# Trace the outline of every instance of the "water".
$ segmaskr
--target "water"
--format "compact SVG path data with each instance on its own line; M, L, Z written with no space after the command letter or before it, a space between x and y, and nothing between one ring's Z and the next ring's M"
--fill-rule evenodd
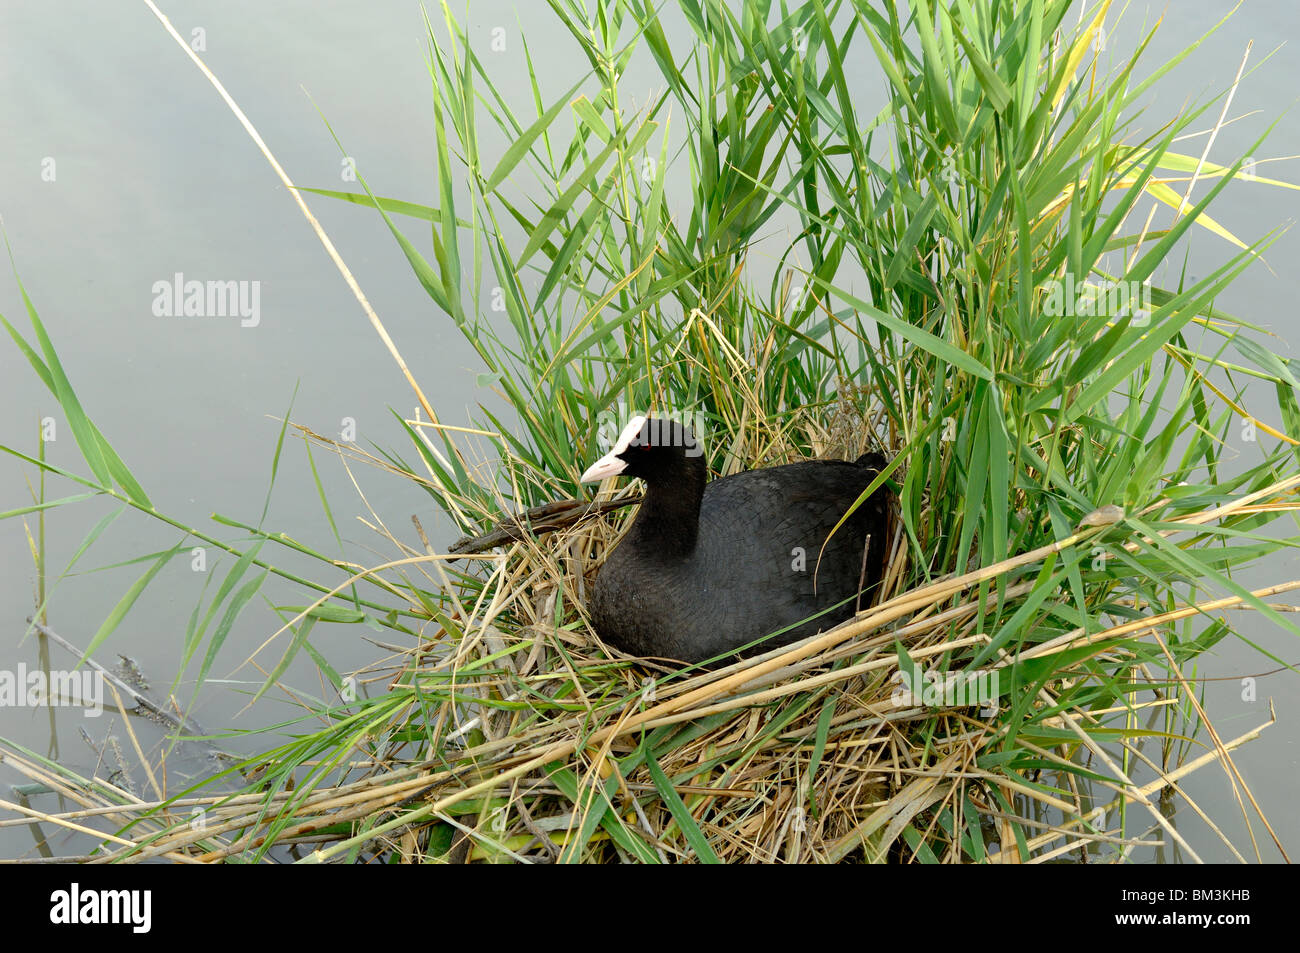
M359 446L408 447L391 411L412 416L414 396L288 195L224 104L143 5L67 0L58 4L0 4L0 211L17 269L86 408L164 513L226 539L212 512L255 524L263 508L281 415L334 437L353 419ZM205 42L205 58L299 185L352 190L320 109L376 193L437 205L434 136L423 24L417 3L389 1L354 6L246 0L217 5L171 1L165 11L183 36ZM423 292L377 214L328 200L308 199L443 420L465 424L475 404L502 405L475 377L481 367L472 350ZM1148 132L1185 102L1229 86L1248 40L1256 42L1231 114L1247 116L1220 131L1210 158L1233 158L1293 102L1298 69L1285 51L1264 62L1273 46L1300 37L1300 14L1288 3L1252 1L1168 79L1150 105ZM1276 667L1246 646L1230 640L1202 659L1207 706L1225 739L1265 721L1272 698L1279 721L1234 758L1288 851L1300 855L1300 821L1290 809L1298 771L1295 675L1289 672L1259 680L1256 700L1243 701L1240 676ZM475 1L467 30L513 106L526 115L531 100L519 36L526 35L549 99L567 91L586 67L545 4ZM63 636L82 646L148 563L89 572L178 544L177 530L127 513L55 590L48 621ZM186 556L164 568L98 657L112 665L114 651L134 657L163 692L181 664L186 623L207 577ZM194 713L208 725L246 727L275 722L293 709L273 692L251 711L242 711L261 675L240 664L265 636L265 608L255 605L232 632ZM0 346L0 442L35 454L40 418L59 419L49 459L78 473L86 471L60 412L7 339ZM1288 233L1267 253L1273 268L1253 265L1218 306L1276 332L1283 354L1295 336L1297 238ZM333 556L338 555L299 442L282 455L266 525ZM21 520L0 522L0 599L12 663L37 663L35 639L18 642L34 601L35 574ZM258 282L258 319L157 317L155 283L188 280ZM358 466L353 469L377 517L410 542L409 515L418 513L436 546L452 539L427 497L408 484ZM391 547L354 518L368 513L339 462L318 451L315 456L350 559L371 564L393 556ZM1224 226L1249 240L1295 215L1300 195L1239 184L1216 212ZM96 521L114 508L101 500L53 511L46 527L52 574L62 570ZM1210 766L1187 781L1186 790L1240 848L1250 843L1224 771ZM1146 63L1154 68L1232 6L1184 0L1170 9ZM343 672L376 656L361 627L319 626L313 643ZM47 712L0 708L0 732L44 753L51 750ZM34 468L0 458L0 509L24 504ZM57 712L58 754L89 770L95 761L76 733L80 716ZM1202 231L1188 243L1188 273L1207 274L1231 249ZM1250 638L1286 660L1297 658L1295 639L1261 619L1244 619ZM1194 813L1181 811L1177 825L1206 860L1231 857ZM1300 119L1285 114L1259 157L1300 155ZM14 276L0 269L0 313L26 332L28 328ZM1297 576L1295 559L1278 557L1240 581L1254 587ZM329 690L308 663L287 673L292 684L324 696ZM0 829L0 857L31 849L25 829ZM278 565L322 576L313 562L268 548ZM1297 180L1294 162L1260 166L1260 174ZM1119 57L1137 35L1125 24L1110 37ZM883 103L883 93L864 65L863 95ZM300 601L293 588L269 584L271 601ZM666 24L675 48L685 49L685 28L670 18ZM506 52L489 55L493 29L505 30ZM192 663L176 694L188 702L196 669ZM418 245L426 240L419 222L398 220ZM1151 12L1136 4L1125 22L1138 27ZM55 853L76 853L75 842L59 839ZM76 491L50 482L52 498ZM53 648L56 667L70 659Z

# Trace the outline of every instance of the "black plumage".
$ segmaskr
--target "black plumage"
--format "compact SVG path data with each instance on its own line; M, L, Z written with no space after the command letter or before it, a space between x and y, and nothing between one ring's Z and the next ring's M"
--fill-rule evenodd
M756 654L830 628L868 606L883 569L889 493L882 485L831 535L835 526L885 465L884 457L870 452L856 461L809 461L743 472L707 483L705 460L691 431L674 422L634 417L612 451L583 474L584 482L619 474L645 479L646 493L633 524L598 573L589 607L594 627L604 641L630 654L698 663L763 638L743 654Z

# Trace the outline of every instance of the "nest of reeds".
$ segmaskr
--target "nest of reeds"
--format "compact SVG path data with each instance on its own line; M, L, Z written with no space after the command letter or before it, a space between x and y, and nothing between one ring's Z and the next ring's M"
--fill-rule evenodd
M1096 738L1107 713L1078 702L1082 673L1069 662L1090 645L1133 685L1129 715L1164 715L1184 704L1176 680L1154 677L1140 685L1145 663L1121 637L1160 639L1160 614L1098 634L1074 632L1022 649L1015 663L1041 663L1044 677L1019 696L1005 686L973 702L963 663L990 640L978 627L980 609L1026 597L1044 559L1103 534L1111 521L1101 513L1068 538L1001 563L915 587L902 526L894 519L887 568L878 601L848 622L816 637L710 671L624 658L598 642L581 610L593 575L626 524L637 488L625 485L598 509L540 535L519 522L500 552L452 555L414 550L389 568L358 571L395 591L416 592L406 570L416 568L442 602L423 597L425 626L411 646L383 643L393 654L360 676L371 697L328 711L331 729L239 765L243 787L217 795L200 787L181 797L150 796L75 774L25 752L8 752L4 761L83 807L61 816L28 808L25 816L83 830L89 815L122 826L94 859L200 862L271 857L274 848L314 861L425 862L501 861L1014 862L1119 859L1143 844L1183 841L1156 800L1178 790L1178 780L1257 734L1257 728L1183 765L1161 764L1129 741L1130 767ZM829 455L854 456L870 428L832 424L811 441ZM1151 817L1136 834L1114 809L1120 802ZM1009 750L1031 755L1039 771L1010 768ZM1281 484L1241 499L1241 508L1290 489ZM1008 676L1013 660L1004 653L984 670ZM1104 782L1081 784L1081 760ZM1145 761L1151 781L1139 784L1132 764ZM1231 515L1223 506L1200 521Z

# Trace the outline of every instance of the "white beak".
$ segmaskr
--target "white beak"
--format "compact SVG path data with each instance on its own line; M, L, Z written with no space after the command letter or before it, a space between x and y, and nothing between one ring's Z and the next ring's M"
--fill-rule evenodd
M615 452L611 451L591 465L582 475L580 479L580 483L598 482L608 477L615 476L623 472L627 465L626 461L617 456Z

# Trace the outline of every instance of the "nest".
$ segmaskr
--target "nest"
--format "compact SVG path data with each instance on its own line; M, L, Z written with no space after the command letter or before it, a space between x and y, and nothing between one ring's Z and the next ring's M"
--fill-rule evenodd
M845 623L815 637L710 671L626 658L600 644L581 611L594 573L627 522L617 504L636 495L626 486L614 498L539 536L522 520L502 553L413 554L354 578L415 565L445 595L445 611L430 604L423 636L361 675L375 696L328 712L331 728L240 765L244 781L239 793L146 796L12 750L2 760L83 808L55 815L24 806L22 817L89 832L90 818L117 826L95 861L165 858L184 863L276 858L273 848L307 861L740 862L1038 862L1055 859L1121 859L1138 846L1183 841L1158 804L1184 777L1257 734L1257 728L1179 767L1158 764L1136 745L1121 742L1154 779L1140 785L1096 735L1106 713L1060 702L1060 691L1082 677L1064 662L1036 689L1029 707L1011 716L1001 695L972 704L961 665L990 640L979 628L980 608L1021 598L1033 590L1033 568L1055 554L1107 532L1107 520L1095 519L1067 538L992 566L909 589L908 547L896 519L878 602ZM1094 633L1073 632L1023 649L1017 660L1052 662L1091 644L1120 670L1133 659L1126 638L1159 637L1160 625L1195 606ZM1013 743L1042 766L1032 779L1001 767L1012 730L1029 722L1060 739L1046 746L1019 732ZM1153 716L1182 703L1166 677L1131 695L1130 714ZM1105 800L1076 783L1080 756L1092 759ZM1139 834L1124 827L1119 805L1151 817ZM1281 484L1241 499L1240 507L1287 488ZM1012 659L1003 654L985 670L1006 674ZM394 591L414 592L404 576L386 583ZM1235 508L1229 504L1199 519L1223 518Z

